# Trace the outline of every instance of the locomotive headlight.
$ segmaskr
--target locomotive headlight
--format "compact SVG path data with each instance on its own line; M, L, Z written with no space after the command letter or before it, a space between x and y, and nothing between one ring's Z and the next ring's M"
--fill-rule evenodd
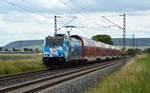
M47 57L47 54L44 55Z
M59 56L64 56L61 54L59 54Z

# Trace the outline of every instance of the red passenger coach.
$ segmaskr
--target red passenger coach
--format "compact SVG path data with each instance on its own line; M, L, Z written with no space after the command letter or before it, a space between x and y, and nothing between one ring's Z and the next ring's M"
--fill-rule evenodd
M87 38L81 37L77 35L73 35L70 37L73 37L77 39L81 40L82 44L83 55L84 59L86 59L88 61L93 61L97 60L110 59L120 57L120 49L117 48L108 44L104 44L104 43L92 40Z

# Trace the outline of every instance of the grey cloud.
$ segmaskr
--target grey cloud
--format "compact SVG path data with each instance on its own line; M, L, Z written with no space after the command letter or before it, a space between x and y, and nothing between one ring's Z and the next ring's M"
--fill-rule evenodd
M62 5L64 1L65 3L65 5L63 5L67 7L62 8L56 5L50 8L49 8L44 5L40 4L40 0L34 1L24 0L24 2L23 2L16 0L10 0L20 7L25 9L27 10L20 9L14 6L12 6L8 4L1 1L0 2L0 9L1 7L0 13L7 13L11 11L28 12L26 11L31 12L31 11L35 13L45 13L50 14L48 13L55 14L68 13L72 13L93 12L122 12L141 11L150 10L150 1L148 0L112 0L114 1L106 0L93 0L92 2L88 2L88 0L59 0ZM53 0L50 1L53 2Z

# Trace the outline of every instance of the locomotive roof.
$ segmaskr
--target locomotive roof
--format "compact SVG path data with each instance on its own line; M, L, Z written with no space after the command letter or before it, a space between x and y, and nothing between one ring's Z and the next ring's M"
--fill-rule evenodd
M45 38L54 39L62 39L66 37L68 37L64 34L58 34L54 36L50 36L50 35Z

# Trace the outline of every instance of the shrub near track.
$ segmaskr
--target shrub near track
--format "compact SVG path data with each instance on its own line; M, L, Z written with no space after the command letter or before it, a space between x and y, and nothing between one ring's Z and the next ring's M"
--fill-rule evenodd
M3 75L14 74L24 72L32 71L37 70L42 70L47 68L43 65L42 59L42 56L38 54L37 55L35 54L17 54L19 55L11 54L0 54L0 76Z
M87 93L150 93L150 62L150 55L141 55L137 57L133 60L134 61L128 63L118 71L109 76L105 77L94 89L93 87L90 91L84 92Z

